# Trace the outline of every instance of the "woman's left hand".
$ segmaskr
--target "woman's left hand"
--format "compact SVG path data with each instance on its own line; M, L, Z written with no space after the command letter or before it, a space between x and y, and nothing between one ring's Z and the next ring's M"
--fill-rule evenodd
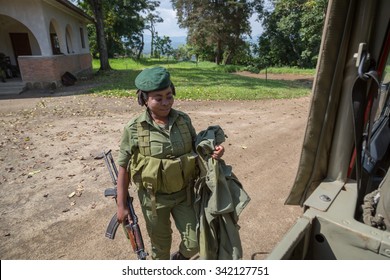
M215 149L212 155L210 156L215 159L219 159L223 156L224 152L224 147L221 145L217 145L215 148Z

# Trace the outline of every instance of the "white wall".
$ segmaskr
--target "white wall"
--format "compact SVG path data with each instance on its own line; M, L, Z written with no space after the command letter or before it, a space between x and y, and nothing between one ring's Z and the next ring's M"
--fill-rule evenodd
M7 26L2 26L0 21L0 52L12 52L12 48L8 33L11 32L28 32L33 55L52 56L52 51L50 37L50 21L58 23L55 25L60 44L61 52L68 55L66 44L66 27L69 26L68 30L72 30L71 34L72 48L71 53L77 54L82 53L89 53L89 44L85 22L85 18L55 1L51 0L0 0L0 18L5 15L15 19L14 23ZM80 27L82 27L84 32L85 48L82 48L80 36Z
M86 31L86 26L82 17L76 13L68 10L65 12L61 9L63 6L52 5L45 2L43 2L43 13L45 16L44 20L46 25L49 26L51 21L54 20L58 23L58 27L57 34L60 42L61 52L68 55L66 43L66 34L67 26L69 26L68 30L71 30L71 37L72 47L69 54L76 53L89 53L89 46L88 37ZM79 27L83 28L84 32L85 48L82 48Z

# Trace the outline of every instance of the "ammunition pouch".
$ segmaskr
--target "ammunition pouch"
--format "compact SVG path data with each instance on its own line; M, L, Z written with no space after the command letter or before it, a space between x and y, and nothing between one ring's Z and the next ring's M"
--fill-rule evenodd
M142 187L152 191L154 193L162 193L167 194L177 192L188 186L193 184L193 182L196 177L196 159L197 155L194 153L188 153L180 157L169 159L160 159L149 156L144 156L138 153L132 157L130 168L130 172L132 180L138 188Z

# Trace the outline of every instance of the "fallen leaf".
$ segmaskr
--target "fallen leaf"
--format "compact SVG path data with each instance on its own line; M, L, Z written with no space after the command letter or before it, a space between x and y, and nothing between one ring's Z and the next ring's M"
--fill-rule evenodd
M36 174L41 172L41 170L34 170L36 171L32 171L28 173L28 178L29 178Z

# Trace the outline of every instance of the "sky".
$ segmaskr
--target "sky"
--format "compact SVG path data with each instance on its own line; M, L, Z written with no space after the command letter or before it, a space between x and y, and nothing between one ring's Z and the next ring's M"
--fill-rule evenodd
M186 29L180 29L177 22L176 13L172 8L170 0L160 0L160 6L157 10L160 14L160 16L164 19L164 23L157 23L155 26L157 32L159 36L177 37L182 36L188 35ZM255 21L256 16L252 16L251 20L252 32L252 38L255 39L260 35L262 31L261 24Z

